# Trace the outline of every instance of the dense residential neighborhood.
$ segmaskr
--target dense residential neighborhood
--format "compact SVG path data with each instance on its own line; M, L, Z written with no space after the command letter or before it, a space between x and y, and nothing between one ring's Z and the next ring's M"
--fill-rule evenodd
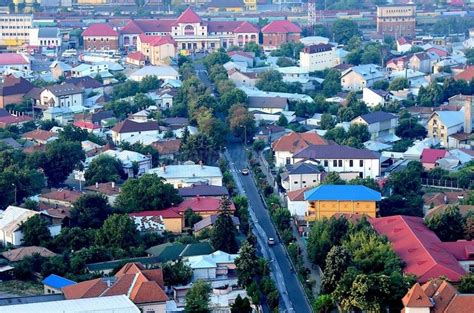
M474 112L474 2L467 0L433 1L378 0L374 1L259 0L45 1L0 1L0 282L0 312L118 313L389 312L458 313L473 312L474 302Z

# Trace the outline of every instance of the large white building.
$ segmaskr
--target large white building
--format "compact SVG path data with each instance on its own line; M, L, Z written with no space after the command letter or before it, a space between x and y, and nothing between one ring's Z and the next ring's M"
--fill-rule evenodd
M306 70L311 72L316 71L321 71L326 69L331 68L337 65L337 58L336 49L333 45L329 44L322 44L318 44L305 47L300 53L300 66Z
M32 27L32 22L33 16L30 14L0 14L0 47L14 48L20 46L29 42L30 30Z
M166 182L171 184L176 188L188 187L194 185L201 184L205 184L217 186L222 186L222 180L223 176L219 167L217 167L199 164L184 164L182 165L173 165L163 166L151 169L146 173L155 174L164 178Z
M66 84L48 86L41 92L40 96L40 100L41 106L45 108L50 107L62 107L83 106L83 90L75 85L68 83L64 83Z
M59 28L55 27L43 27L41 28L34 28L30 30L29 35L29 43L31 46L35 46L47 48L52 48L56 49L61 47L62 41L62 37Z

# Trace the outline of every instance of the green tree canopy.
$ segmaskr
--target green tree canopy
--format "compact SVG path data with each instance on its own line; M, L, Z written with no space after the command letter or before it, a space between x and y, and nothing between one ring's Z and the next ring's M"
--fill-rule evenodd
M24 222L21 226L23 236L22 243L25 246L44 246L48 244L52 239L50 231L48 227L48 224L46 220L42 218L40 214L36 214Z
M223 197L221 201L220 212L212 229L211 236L211 243L215 250L220 250L229 253L236 253L238 249L238 245L235 236L236 231L233 222L232 217L232 213L230 209L231 201L227 197Z
M352 37L356 36L360 36L360 31L356 23L351 20L347 19L337 19L333 25L332 27L333 37L336 42L342 44L347 44Z
M113 157L106 155L99 155L98 157L93 159L90 163L85 173L86 184L91 185L96 183L117 182L124 178L124 173L122 165L120 161Z
M184 285L188 284L191 280L192 276L192 269L187 265L180 259L176 261L171 261L167 262L162 265L163 275L165 283L168 287L179 285Z
M464 238L464 220L457 206L448 206L442 213L436 214L428 219L426 223L429 228L436 233L439 238L443 241L455 241Z
M128 249L133 246L137 244L138 232L135 224L129 216L125 214L113 214L107 218L101 228L97 232L95 241L97 245L112 248L119 248Z
M111 207L109 206L107 198L103 195L98 193L93 193L91 194L85 194L81 196L75 201L71 210L70 222L72 226L83 228L97 228L101 227L103 223L111 213Z
M209 313L210 311L209 304L211 288L209 284L202 280L198 280L191 287L186 294L185 303L185 313Z

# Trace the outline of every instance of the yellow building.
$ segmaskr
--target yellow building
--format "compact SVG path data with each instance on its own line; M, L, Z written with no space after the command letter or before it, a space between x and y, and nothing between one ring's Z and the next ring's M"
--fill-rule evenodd
M464 118L466 113L463 111L436 111L432 113L432 114L428 122L428 137L438 139L443 147L448 147L448 137L452 135L463 131L465 124Z
M377 204L381 199L380 193L362 185L321 185L305 192L304 198L308 203L307 211L304 218L308 221L312 221L321 219L325 217L329 218L336 214L364 214L371 217L376 217L377 208Z
M30 30L32 27L32 14L0 14L0 47L5 47L9 49L15 48L21 46L29 41Z

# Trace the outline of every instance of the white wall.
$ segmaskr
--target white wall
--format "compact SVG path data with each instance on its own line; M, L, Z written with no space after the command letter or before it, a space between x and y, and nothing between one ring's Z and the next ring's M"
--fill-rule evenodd
M337 57L335 48L331 49L333 50L323 52L315 53L311 53L313 54L308 53L300 52L300 66L305 69L311 72L315 71L319 71L336 66L337 61Z
M194 269L193 272L193 281L200 279L208 280L209 279L215 279L216 277L216 268L207 268L203 269Z
M320 176L322 176L318 173L319 174L307 174L289 175L289 182L288 184L289 190L287 188L287 191L292 191L301 189L303 188L316 186L320 184Z
M49 102L50 99L54 99L54 106L57 107L83 106L83 97L82 93L78 94L75 94L62 97L58 97L56 96L51 92L47 89L46 89L41 93L40 98L41 105L45 106L49 106L48 102Z
M304 217L307 210L308 205L306 201L292 201L288 199L288 209L293 217L295 215L297 216Z
M289 158L290 158L290 162L291 164L291 159L293 155L293 154L287 151L276 151L275 154L275 163L276 167L283 167L287 164L286 159Z
M380 159L363 159L363 166L360 166L360 159L335 159L337 160L331 159L320 159L320 165L323 166L326 172L355 172L362 173L362 179L367 177L374 178L380 176ZM296 163L304 159L292 159L292 164ZM339 161L341 161L342 165L343 166L339 166ZM334 166L334 161L336 161L336 166ZM325 162L325 161L327 161L327 167ZM352 167L351 165L352 160Z
M122 133L112 132L112 138L113 142L117 144L121 142L131 138L135 136L141 135L156 136L158 140L159 131L157 130L151 130L149 131L134 132L126 133Z

